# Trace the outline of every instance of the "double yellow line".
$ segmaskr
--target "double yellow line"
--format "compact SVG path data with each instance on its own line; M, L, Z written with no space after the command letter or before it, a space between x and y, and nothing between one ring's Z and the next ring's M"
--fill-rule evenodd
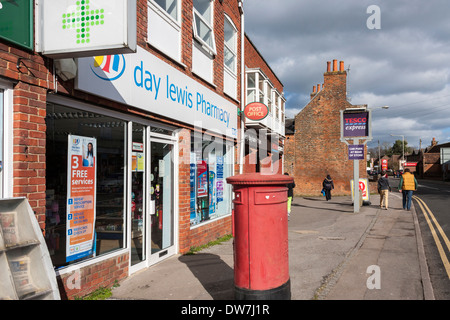
M450 280L450 264L447 255L443 246L433 225L433 221L436 226L436 228L441 236L447 247L448 252L450 253L450 242L439 224L435 218L433 214L424 201L418 197L414 195L413 197L418 203L424 215L430 229L438 250L446 271Z

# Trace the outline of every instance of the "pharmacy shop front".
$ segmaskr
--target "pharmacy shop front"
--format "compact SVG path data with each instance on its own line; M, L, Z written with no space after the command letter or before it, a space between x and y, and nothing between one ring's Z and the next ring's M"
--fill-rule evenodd
M199 106L187 107L188 111L198 113L190 119L185 113L183 122L170 114L173 106L181 108L178 102L172 105L162 93L157 110L162 114L160 120L152 113L151 117L138 106L133 107L139 112L125 112L91 104L56 94L47 95L46 138L46 225L45 236L52 260L66 292L75 287L73 279L81 278L81 291L93 281L93 270L113 268L103 286L117 279L160 261L176 253L186 253L191 246L197 246L231 232L231 188L226 183L226 178L234 174L234 153L236 125L236 106L190 79L182 79L186 90L193 90L192 95L199 95ZM206 110L208 104L203 101L208 101L209 106L214 105L219 113L218 118L211 117ZM96 89L96 85L82 84L78 78L78 90ZM108 85L118 93L121 89L110 81ZM93 92L111 99L107 91ZM79 61L79 77L83 77L83 66ZM166 90L161 82L159 90ZM176 78L170 72L166 77ZM179 76L178 71L168 70ZM202 114L202 102L205 109Z

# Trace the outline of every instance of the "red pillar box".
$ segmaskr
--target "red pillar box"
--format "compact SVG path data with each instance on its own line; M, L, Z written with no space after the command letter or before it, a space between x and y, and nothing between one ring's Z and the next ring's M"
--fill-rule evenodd
M286 184L293 182L293 178L286 175L262 175L258 173L247 173L227 178L227 182L232 185L235 196L234 201L234 274L235 298L239 300L289 300L291 297L288 252L288 225L287 202L287 189Z

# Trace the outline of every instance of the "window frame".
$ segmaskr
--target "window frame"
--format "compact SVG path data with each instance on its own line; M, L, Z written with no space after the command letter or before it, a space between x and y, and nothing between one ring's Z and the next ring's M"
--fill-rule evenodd
M237 74L237 39L238 31L236 27L231 19L228 15L225 14L224 17L224 65L226 69L234 75L236 76ZM230 48L225 38L225 24L228 23L234 32L234 43L235 49ZM228 49L230 53L234 56L234 70L232 69L228 66L227 65L225 61L225 49Z
M161 13L165 15L166 17L170 19L179 26L181 25L180 22L180 7L181 1L179 0L174 0L176 3L176 19L164 8L159 5L156 1L157 0L148 0L148 2L152 3L154 6L155 7L159 9Z
M211 21L208 22L203 16L201 13L196 10L195 5L193 5L193 24L192 22L193 27L194 39L198 41L207 52L211 55L217 55L216 46L215 36L214 31L214 7L213 0L209 0L210 4L211 16ZM205 42L199 34L199 33L197 29L197 22L196 17L200 18L201 22L202 22L210 29L211 33L211 38L212 46Z

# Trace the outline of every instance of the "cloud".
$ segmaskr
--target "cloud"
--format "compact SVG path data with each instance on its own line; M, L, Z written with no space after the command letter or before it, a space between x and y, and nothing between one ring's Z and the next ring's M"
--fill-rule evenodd
M277 2L270 0L246 0L244 4L246 33L284 84L286 103L286 115L293 116L309 102L312 86L323 82L323 74L326 70L326 62L336 59L345 61L345 68L349 68L347 87L352 104L367 104L375 110L373 124L374 140L392 142L397 139L388 135L394 131L404 135L412 146L418 147L421 138L428 146L434 136L441 144L450 140L450 90L448 86L450 71L450 20L448 16L448 4L446 0L419 1L359 0L325 0L321 1L307 0L285 0ZM366 23L371 14L366 9L374 4L380 8L381 30L368 30ZM391 107L387 110L375 109L385 104Z

